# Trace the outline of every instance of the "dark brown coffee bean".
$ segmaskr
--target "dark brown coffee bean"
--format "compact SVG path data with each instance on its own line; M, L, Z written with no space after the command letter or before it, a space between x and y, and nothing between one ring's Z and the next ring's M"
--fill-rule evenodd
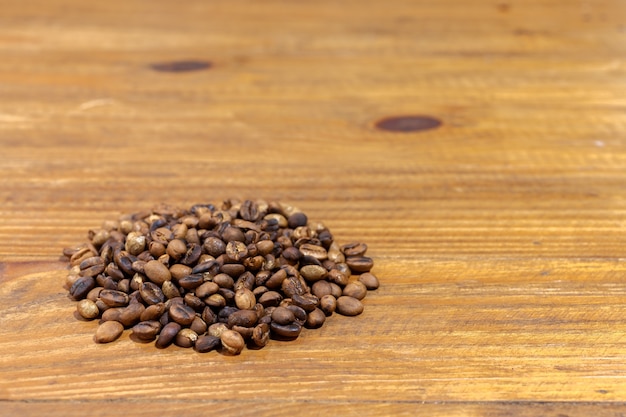
M202 275L198 274L193 274L184 277L178 280L178 285L183 288L191 290L196 288L200 286L204 281L204 279Z
M349 283L344 287L342 295L353 297L357 299L362 300L367 294L367 288L362 282L358 281L354 281Z
M292 311L285 307L276 307L273 311L271 315L272 320L277 323L281 325L286 325L295 322L295 316Z
M220 347L221 341L219 337L208 335L203 335L198 337L194 345L195 350L200 353L205 353L216 349Z
M362 313L364 308L360 300L349 296L342 296L337 299L336 304L336 311L340 314L347 316L354 316L358 315Z
M80 300L84 299L87 295L96 285L95 279L89 276L84 276L77 279L71 287L69 291L71 297L75 300Z
M295 294L303 294L306 292L304 287L300 281L297 277L287 277L283 282L281 286L282 291L286 296L290 298Z
M158 304L150 305L145 309L140 316L140 321L147 321L158 320L165 311L165 303L156 303Z
M309 293L304 295L295 294L291 297L294 305L300 307L307 312L311 312L316 308L319 303L319 299L314 295Z
M205 307L202 313L201 317L205 323L209 326L217 322L217 316L213 310L209 307Z
M227 226L221 233L222 240L226 242L236 241L245 242L245 235L242 230L236 227L232 226Z
M103 259L99 256L95 256L84 259L81 263L79 267L81 276L87 276L94 277L104 271L106 266Z
M379 286L379 282L378 278L374 275L371 273L368 272L361 274L358 279L358 281L362 282L368 290L376 290Z
M144 282L139 290L141 297L145 303L151 305L165 302L165 297L161 289L155 284L151 282Z
M373 266L373 262L372 258L364 256L358 257L346 257L346 263L350 269L354 273L360 273L369 272Z
M127 294L123 292L113 290L103 289L100 293L100 299L105 303L111 307L120 307L125 306L129 303L129 298Z
M340 286L346 286L349 281L349 279L350 275L347 275L338 269L337 268L337 264L336 267L328 272L328 280L332 283L334 283Z
M99 325L96 331L94 339L96 343L109 343L119 338L123 332L124 328L119 322L115 321L106 321Z
M258 300L259 303L261 304L266 308L271 306L275 306L279 305L283 298L283 297L279 292L273 291L268 291L260 296Z
M368 246L364 243L356 242L352 242L341 247L341 251L343 252L346 257L358 257L362 256L366 253Z
M238 310L229 315L227 323L229 327L236 326L248 327L252 327L257 323L258 317L255 311L251 310Z
M222 346L227 353L232 355L236 355L240 354L246 344L242 336L237 332L233 330L226 330L221 333L220 337Z
M184 297L184 301L186 305L187 305L193 309L197 312L202 312L205 306L205 303L198 297L191 293L187 293Z
M198 334L193 331L192 329L188 328L182 328L177 334L174 340L175 344L180 347L187 348L193 347L195 343L198 338Z
M289 228L294 229L301 226L306 226L308 222L308 218L307 218L306 214L305 214L301 212L295 212L288 217L287 222Z
M182 328L179 323L173 322L169 322L162 328L154 345L158 348L165 348L171 344L172 344L178 333Z
M191 265L195 265L199 259L202 253L202 247L196 243L191 243L190 241L187 251L179 261L182 264L190 266Z
M133 336L139 340L144 342L148 342L154 340L157 336L161 330L162 326L158 321L150 320L152 321L142 321L132 327L132 332Z
M239 213L242 219L252 222L256 222L259 218L261 213L260 213L258 204L250 200L245 200L242 204L239 210Z
M158 285L162 285L162 283L171 279L171 274L168 268L162 263L156 260L153 260L146 263L144 270L147 277L154 283Z
M273 321L270 326L271 331L273 335L280 337L278 338L294 339L298 337L301 331L302 327L299 323L294 323L283 325L279 324Z
M239 262L248 256L247 246L244 242L238 241L229 241L226 247L226 254L230 261L235 262Z
M294 313L295 318L295 322L301 325L306 321L307 315L306 311L302 308L298 306L294 305L287 305L286 308L287 308Z
M170 319L182 325L183 326L187 326L191 324L196 316L195 315L195 311L190 307L186 305L179 303L173 303L168 310Z
M336 299L333 295L329 294L320 298L319 308L324 312L326 316L330 316L331 315L335 312L336 308Z
M96 318L100 315L100 311L95 302L88 299L82 299L77 304L77 312L84 318L88 320L92 320Z
M271 289L275 289L280 288L283 282L287 277L287 273L284 269L280 269L272 275L270 277L265 283L265 287L266 286Z
M307 319L304 325L309 328L319 328L324 324L326 317L325 313L319 308L315 308L314 310L308 313Z

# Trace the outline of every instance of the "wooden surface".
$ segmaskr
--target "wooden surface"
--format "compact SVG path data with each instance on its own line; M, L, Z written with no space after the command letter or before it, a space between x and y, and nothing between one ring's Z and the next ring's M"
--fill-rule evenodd
M564 0L320 1L155 1L1 0L0 5L0 397L0 415L210 415L429 415L613 416L626 411L626 60L626 2L619 0L569 1ZM199 202L219 202L228 197L269 199L292 203L329 227L339 242L366 241L382 286L365 299L365 313L353 318L334 316L320 330L304 332L294 343L273 341L264 349L231 357L175 348L160 351L127 338L105 346L92 343L95 324L77 321L63 287L66 266L59 258L62 248L80 242L104 220L166 202L183 207ZM439 127L405 132L381 129L379 121L394 116L429 116L441 122Z

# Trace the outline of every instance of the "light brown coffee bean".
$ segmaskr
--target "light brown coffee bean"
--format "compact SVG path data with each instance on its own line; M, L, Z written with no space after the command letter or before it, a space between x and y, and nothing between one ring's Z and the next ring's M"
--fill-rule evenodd
M358 281L348 283L343 290L342 295L347 296L353 297L361 301L367 294L367 288L362 282Z
M368 248L365 243L355 242L354 242L343 245L341 248L342 253L343 252L346 257L352 257L356 256L358 257L363 256L366 252Z
M236 291L234 297L235 303L238 308L242 310L249 310L253 308L256 304L256 298L253 292L246 288L241 288Z
M205 298L213 294L217 293L220 287L214 282L208 281L206 282L205 282L195 289L195 295L200 298Z
M331 285L328 281L324 280L321 280L314 283L311 288L311 292L316 296L319 298L332 293L332 289Z
M307 281L311 282L315 282L323 279L327 276L328 272L324 267L316 265L307 265L300 268L300 273Z
M264 306L266 308L271 306L275 306L279 305L283 298L283 297L279 292L275 291L268 291L263 294L259 297L258 302Z
M319 308L328 316L332 315L335 312L336 308L336 299L333 295L329 294L327 294L320 298L320 301Z
M252 334L251 339L255 346L261 348L267 345L270 335L270 326L266 323L259 323L253 330Z
M144 265L144 271L149 280L158 285L162 285L166 281L171 280L171 274L168 268L162 263L156 260L151 260Z
M182 328L178 333L175 338L174 342L177 346L185 348L193 347L195 343L198 338L198 334L189 328Z
M194 270L190 267L186 265L180 264L173 264L175 265L171 265L169 269L172 279L179 280L184 277L192 274Z
M379 281L377 277L373 274L369 272L368 272L361 274L358 279L358 281L362 282L368 290L375 290L380 286Z
M364 256L357 256L353 257L346 257L346 263L352 272L357 273L369 272L373 266L373 262L372 258Z
M150 305L141 313L140 317L140 321L147 321L158 320L166 310L164 303L156 303L158 304Z
M168 312L170 319L178 323L182 326L189 326L193 321L196 316L194 310L190 307L182 303L174 303L170 305Z
M210 336L220 337L223 332L230 329L228 327L225 323L217 322L219 323L214 323L210 325L207 331L207 334L212 335Z
M129 301L129 296L125 293L120 291L103 289L100 293L99 298L105 303L111 307L120 307L128 305Z
M220 337L222 346L227 353L233 355L239 355L245 346L245 342L243 337L237 332L233 330L226 330L221 333Z
M114 341L120 337L123 332L124 328L119 322L115 321L106 321L99 325L96 331L94 339L96 343L109 343Z
M314 258L319 260L323 260L328 258L327 252L325 248L321 246L308 243L303 243L299 248L300 252L305 256L310 256Z
M100 311L95 302L88 299L82 299L77 304L77 311L83 319L92 320L96 318L100 315Z
M355 316L361 314L363 311L364 307L360 300L349 296L342 296L337 299L336 304L336 311L340 314L347 316Z
M292 323L295 321L295 316L293 312L287 308L279 306L275 308L271 314L272 320L280 325L284 325Z
M324 324L326 317L325 313L319 308L315 308L314 310L308 313L306 321L305 326L309 328L319 328Z

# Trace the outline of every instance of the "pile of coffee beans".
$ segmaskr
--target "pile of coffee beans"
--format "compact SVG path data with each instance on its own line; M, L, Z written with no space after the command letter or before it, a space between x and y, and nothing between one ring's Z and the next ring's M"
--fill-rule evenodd
M323 223L309 220L306 214L291 206L275 202L226 200L219 207L211 204L198 204L184 210L164 206L147 212L123 216L114 221L105 221L101 229L89 231L87 243L63 250L70 267L66 282L70 297L77 302L77 314L84 320L100 320L94 339L98 344L115 341L127 329L131 330L131 339L142 343L153 342L158 349L173 344L182 347L192 347L199 352L218 350L228 354L239 354L243 348L263 348L270 339L292 340L299 336L303 328L317 329L335 312L345 316L360 315L364 307L362 302L368 291L378 288L379 280L370 272L374 261L366 255L367 244L355 242L339 246Z

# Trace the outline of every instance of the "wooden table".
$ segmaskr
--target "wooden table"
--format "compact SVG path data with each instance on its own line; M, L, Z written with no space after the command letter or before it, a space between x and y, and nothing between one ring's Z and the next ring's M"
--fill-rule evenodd
M227 415L250 416L331 415L481 415L612 416L626 411L626 198L626 2L621 0L567 1L563 0L319 1L126 1L29 0L0 2L0 415ZM110 219L165 202L185 208L196 202L219 202L231 197L286 201L327 224L339 242L366 241L382 286L364 300L365 312L357 317L332 316L320 330L307 330L294 342L272 341L266 348L233 357L172 347L162 351L123 338L107 346L92 343L95 323L77 321L65 288L66 263L59 258L63 248L84 241L87 231Z

